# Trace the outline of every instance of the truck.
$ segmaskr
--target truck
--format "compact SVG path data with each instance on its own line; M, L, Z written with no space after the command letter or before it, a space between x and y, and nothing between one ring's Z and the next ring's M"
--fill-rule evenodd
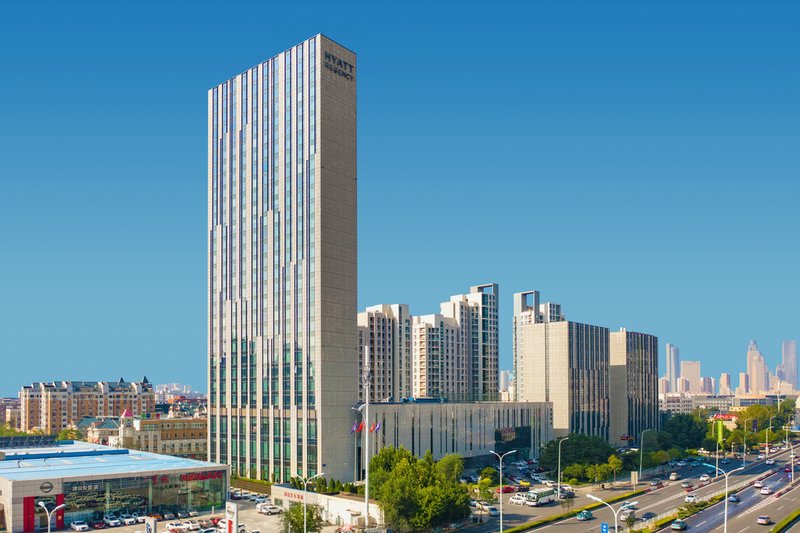
M524 495L529 506L538 506L547 504L556 501L556 489L551 487L539 488L532 489Z

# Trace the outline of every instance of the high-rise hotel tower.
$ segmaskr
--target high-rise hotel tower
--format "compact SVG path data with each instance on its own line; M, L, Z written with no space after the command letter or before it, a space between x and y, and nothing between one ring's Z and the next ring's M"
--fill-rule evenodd
M328 477L346 479L353 474L353 443L349 435L357 393L356 285L357 281L356 162L356 54L319 34L212 88L208 94L208 299L209 431L209 460L231 464L233 474L283 481L294 475L309 476L324 471Z

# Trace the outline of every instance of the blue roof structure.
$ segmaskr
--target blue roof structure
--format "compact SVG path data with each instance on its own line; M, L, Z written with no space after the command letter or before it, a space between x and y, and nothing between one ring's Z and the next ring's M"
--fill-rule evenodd
M192 471L218 470L227 466L218 464L172 456L117 448L75 441L59 441L48 447L10 448L0 449L0 478L16 481L39 480L80 477L103 476L118 474L122 477L159 474L173 470Z

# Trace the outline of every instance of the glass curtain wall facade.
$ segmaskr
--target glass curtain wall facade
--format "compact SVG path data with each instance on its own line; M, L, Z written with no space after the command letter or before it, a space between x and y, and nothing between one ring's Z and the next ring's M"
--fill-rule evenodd
M329 452L342 454L335 442L340 431L346 436L350 406L356 402L356 247L355 54L319 34L211 89L208 94L209 294L209 461L231 464L233 474L282 482L295 475L310 476L322 471L322 433L330 437ZM338 477L339 467L325 472Z

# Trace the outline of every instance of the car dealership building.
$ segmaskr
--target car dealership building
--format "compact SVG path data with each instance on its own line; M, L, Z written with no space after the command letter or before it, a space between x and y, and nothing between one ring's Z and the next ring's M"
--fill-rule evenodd
M101 519L105 513L151 513L194 509L200 511L223 507L228 489L228 466L207 462L73 441L57 441L52 437L0 437L0 528L13 533L47 531L47 516L40 502L52 509L63 503L66 507L53 514L53 530L66 529L72 521Z

